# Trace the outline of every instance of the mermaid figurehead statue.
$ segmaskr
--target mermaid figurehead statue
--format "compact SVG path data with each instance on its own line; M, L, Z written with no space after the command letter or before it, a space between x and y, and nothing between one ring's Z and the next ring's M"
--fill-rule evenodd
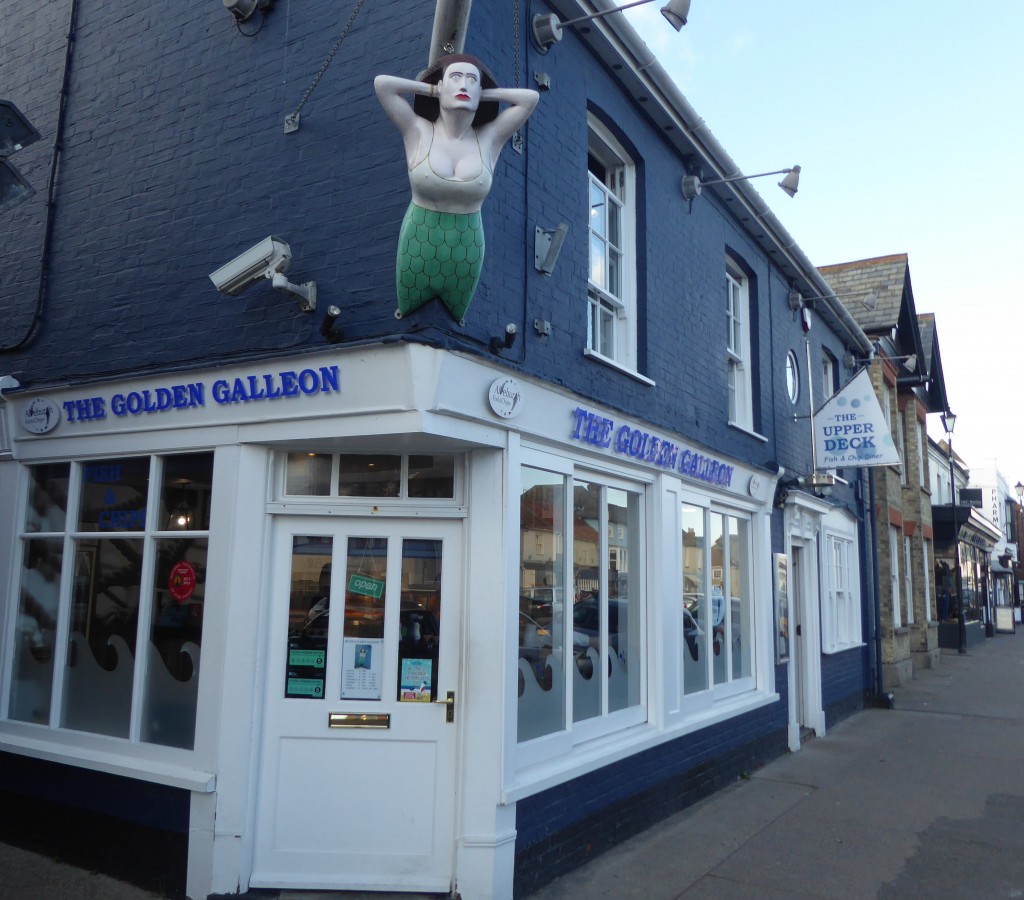
M495 165L505 143L525 123L540 97L534 90L500 88L484 63L469 54L453 54L438 59L416 80L380 74L374 81L375 91L386 113L399 130L404 144L412 198L401 227L396 264L397 315L399 319L437 297L461 325L475 292L483 263L485 246L481 207L490 189Z

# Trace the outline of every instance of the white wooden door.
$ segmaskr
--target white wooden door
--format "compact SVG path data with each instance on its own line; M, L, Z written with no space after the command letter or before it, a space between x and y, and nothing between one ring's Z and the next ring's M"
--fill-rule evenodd
M456 733L462 578L461 523L449 520L282 518L275 522L273 600L269 624L265 699L251 885L257 887L449 891L454 871Z

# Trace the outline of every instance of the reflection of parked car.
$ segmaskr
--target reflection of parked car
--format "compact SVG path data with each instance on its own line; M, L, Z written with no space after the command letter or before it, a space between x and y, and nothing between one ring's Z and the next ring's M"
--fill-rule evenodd
M436 646L439 639L439 624L433 613L421 607L403 604L400 613L400 640L403 644L412 643L422 646ZM344 637L363 637L368 638L383 637L384 607L364 607L346 606L345 614ZM329 608L311 617L300 633L292 638L297 649L326 649L330 611Z

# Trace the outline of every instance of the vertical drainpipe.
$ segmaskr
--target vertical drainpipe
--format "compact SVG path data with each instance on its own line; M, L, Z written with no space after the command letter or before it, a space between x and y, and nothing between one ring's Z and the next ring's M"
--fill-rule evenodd
M870 523L871 539L870 543L872 600L875 654L875 706L891 706L891 700L887 699L883 692L882 649L880 603L880 590L878 560L878 545L877 524L875 516L875 506L876 502L874 468L868 467L869 503L865 516L865 524Z

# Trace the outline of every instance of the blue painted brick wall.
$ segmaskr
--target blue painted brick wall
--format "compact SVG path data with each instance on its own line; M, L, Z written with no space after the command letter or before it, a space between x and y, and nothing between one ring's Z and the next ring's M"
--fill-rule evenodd
M787 282L717 200L706 193L689 212L679 193L682 162L644 112L572 33L546 58L535 54L520 22L520 80L528 85L536 68L550 75L552 84L525 130L525 153L504 149L484 212L488 249L483 277L464 330L433 307L396 323L393 290L394 242L409 197L400 139L373 97L372 76L382 72L413 76L426 61L434 4L429 1L368 3L304 109L299 133L284 135L283 117L294 109L340 33L350 10L279 0L256 37L244 38L220 5L205 2L176 10L172 22L143 0L80 0L42 318L28 347L0 353L0 367L30 387L208 365L227 360L323 350L317 315L306 315L263 285L230 299L215 292L207 274L269 233L288 240L294 252L293 281L317 280L321 305L338 304L347 341L372 341L404 336L480 353L509 320L519 324L523 337L501 361L756 466L775 460L791 472L810 471L808 420L794 420L785 392L784 351L795 348L803 365L803 334L786 302ZM586 116L587 105L619 131L636 153L640 193L641 369L658 384L652 388L585 358L587 265ZM5 19L4 90L40 128L45 138L20 156L41 194L0 219L0 343L7 347L23 337L35 307L46 181L55 132L69 0L45 3L43 18L15 0L0 0ZM756 282L757 428L767 442L727 426L725 412L723 278L726 248L741 257ZM467 48L482 55L504 85L515 81L512 4L476 3ZM570 234L551 278L533 269L533 228L569 222ZM819 326L812 346L824 341L840 359L842 342ZM533 334L535 317L553 323L549 339Z
M517 803L515 896L523 896L616 844L761 767L787 750L787 704L784 695L781 702L671 741ZM777 681L785 686L785 668L777 669Z
M290 278L318 281L321 307L340 305L346 342L415 339L485 355L488 339L512 320L522 337L500 362L756 467L775 461L793 475L811 472L807 393L794 410L787 397L784 362L790 349L805 368L805 335L787 302L788 282L726 207L708 192L689 209L679 193L682 161L644 111L571 31L554 53L539 57L526 40L529 14L521 3L519 55L523 85L539 69L553 81L526 127L523 155L504 149L484 211L488 247L483 276L464 329L434 307L395 322L394 243L409 198L401 141L372 94L372 78L383 72L413 77L426 63L434 6L432 0L378 0L367 5L304 110L297 134L283 134L284 116L294 110L348 18L350 7L278 0L257 36L244 38L216 0L167 8L139 0L80 0L42 314L27 346L0 350L0 374L15 374L27 388L213 365L231 360L323 351L318 315L306 315L264 286L230 299L215 292L208 273L270 233L289 241L295 256ZM560 868L614 821L619 834L692 801L785 749L786 697L764 709L667 744L518 804L521 859L540 846ZM14 159L41 194L0 217L0 347L11 348L28 334L35 314L50 154L55 138L70 0L37 4L2 0L1 88L38 126L44 139ZM620 132L638 166L641 330L640 365L654 387L585 359L587 251L587 108ZM765 441L726 424L724 275L727 250L741 259L756 286L756 428ZM466 49L482 56L505 86L515 80L514 4L477 0ZM854 652L823 663L827 702L838 708L864 687L863 664ZM533 269L534 228L563 222L571 228L553 275L544 278ZM843 341L815 321L810 376L820 385L820 344L842 360ZM782 511L774 511L771 548L783 550ZM552 336L541 338L531 329L535 317L552 322ZM840 487L833 498L854 508L852 491Z

